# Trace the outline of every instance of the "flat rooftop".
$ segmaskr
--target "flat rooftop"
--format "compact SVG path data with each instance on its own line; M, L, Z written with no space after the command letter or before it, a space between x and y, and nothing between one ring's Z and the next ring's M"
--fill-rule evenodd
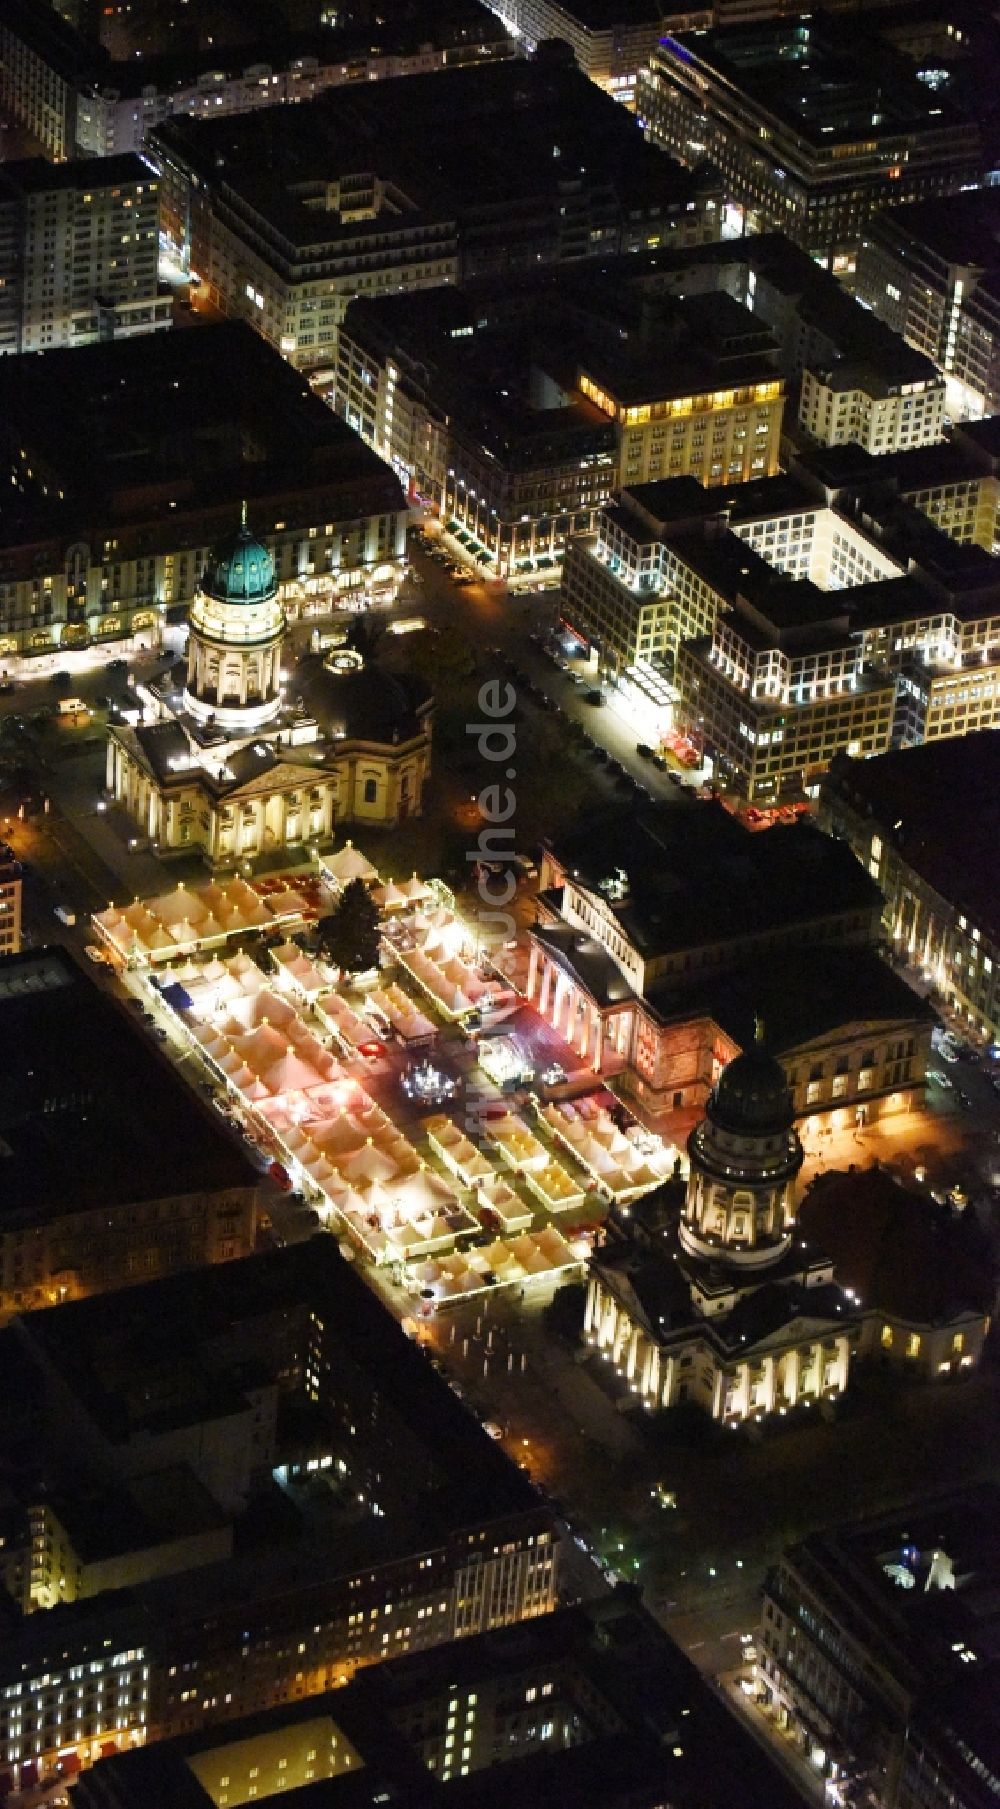
M161 534L168 513L218 504L237 512L245 498L253 520L255 497L277 498L328 486L346 516L402 507L401 486L385 465L260 336L242 322L224 322L199 328L0 360L0 457L20 480L0 519L0 547L15 545L38 531L92 539L94 510L107 528L149 522ZM86 460L80 457L80 421L88 422Z
M584 831L551 839L555 854L570 875L597 892L606 878L620 868L628 877L628 896L610 907L630 939L647 958L856 912L866 920L879 905L879 890L845 845L832 840L807 823L782 828L780 833L752 834L718 804L713 802L691 811L677 811L668 806L620 806L608 813L594 812Z
M225 1365L227 1335L314 1311L326 1327L336 1327L336 1340L349 1360L373 1380L380 1396L434 1453L438 1484L413 1509L449 1526L477 1516L538 1506L540 1500L526 1477L485 1433L338 1250L334 1238L324 1233L305 1243L82 1300L32 1314L23 1336L71 1386L94 1419L113 1439L141 1426L169 1426L176 1417L190 1420L197 1410L224 1411L245 1380L238 1364ZM291 1556L288 1564L301 1570L302 1558Z
M693 177L646 142L635 120L576 69L542 61L493 61L477 67L337 87L302 105L203 121L175 117L156 130L153 141L212 183L219 206L227 195L269 235L269 255L285 260L331 256L347 242L360 251L373 234L446 225L461 236L482 222L484 211L508 205L546 202L558 210L569 177L599 191L626 216L630 208L683 204L697 192ZM346 219L326 200L328 184L362 170L378 176L391 200L375 218Z
M981 271L1000 274L1000 189L992 186L967 190L951 196L929 199L883 210L866 230L877 240L891 245L901 242L926 248L944 262L973 267Z
M699 35L683 34L660 42L679 46L682 59L708 66L760 108L785 122L814 149L829 152L837 145L896 137L900 134L941 133L946 127L967 123L949 99L918 82L914 64L873 31L864 32L855 21L807 18L719 28Z
M260 1176L139 1025L60 948L0 957L0 1176L0 1222L6 1227L40 1223L72 1213L256 1184Z
M824 786L831 799L842 798L851 808L865 816L898 851L900 857L986 936L1000 940L1000 729L947 738L863 760L837 755Z

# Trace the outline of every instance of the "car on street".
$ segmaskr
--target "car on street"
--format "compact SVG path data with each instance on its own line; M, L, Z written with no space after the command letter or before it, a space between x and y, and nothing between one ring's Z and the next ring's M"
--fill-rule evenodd
M647 760L652 760L654 756L654 751L652 747L639 741L636 745L636 754L640 757Z
M585 701L590 704L596 706L604 705L604 695L599 689L590 689L585 694Z

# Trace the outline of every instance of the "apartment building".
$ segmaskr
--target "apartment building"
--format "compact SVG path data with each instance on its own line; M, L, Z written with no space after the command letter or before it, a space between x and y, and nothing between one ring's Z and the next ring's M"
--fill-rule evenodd
M724 1809L736 1791L745 1809L798 1809L793 1788L712 1693L683 1654L636 1601L610 1596L505 1630L367 1668L338 1691L233 1724L102 1761L76 1784L77 1809L152 1809L168 1802L189 1809L222 1809L248 1800L272 1804L293 1790L298 1809L347 1809L374 1786L403 1809L418 1809L429 1800L486 1809L515 1795L521 1803L557 1803L567 1809L650 1809L661 1800L665 1769L676 1801Z
M890 208L873 220L861 240L855 291L874 313L937 365L945 381L949 415L955 420L995 415L1000 409L1000 188L974 188L944 201L927 200L908 207Z
M943 437L945 417L945 381L927 358L903 351L903 357L873 366L844 359L825 369L806 368L802 378L799 418L809 435L824 446L854 443L876 455L935 443Z
M58 164L39 159L4 164L0 173L0 352L46 351L165 329L172 323L171 295L158 284L159 180L150 165L134 154L107 159Z
M676 219L686 238L716 235L718 214L693 178L647 146L633 120L571 66L545 58L336 90L309 105L215 122L169 121L152 136L166 191L166 228L185 264L198 273L214 306L247 321L299 368L320 372L336 363L338 333L348 301L429 287L489 273L525 270L659 244Z
M923 973L976 1039L1000 1042L1000 940L993 855L997 831L997 769L1000 762L1000 731L995 729L886 755L872 762L835 759L821 792L820 817L828 831L846 841L883 893L883 924L895 950Z
M416 17L368 22L362 16L339 20L330 13L322 25L305 31L270 29L266 37L248 40L243 30L228 38L218 19L203 35L200 48L173 50L158 45L166 8L144 24L130 5L118 35L117 55L103 45L85 18L72 19L70 6L35 8L26 0L9 0L0 29L0 96L10 116L35 137L46 155L56 159L115 156L144 149L150 131L172 117L216 118L310 100L332 88L414 74L456 69L514 55L517 47L494 15L475 0L439 0ZM190 43L186 20L174 20L176 39ZM105 25L116 10L107 6L96 24Z
M527 54L533 54L541 43L556 38L571 47L577 66L588 78L624 105L633 107L639 72L647 66L663 31L705 29L714 22L711 0L704 4L692 3L681 7L644 0L572 0L491 0L492 8Z
M728 225L734 232L780 231L840 275L852 275L867 222L886 205L953 193L980 178L982 153L976 117L919 81L914 65L866 25L815 15L664 37L638 83L636 113L652 140L690 166L707 157L722 175L730 205Z
M851 448L799 456L793 477L706 494L678 480L626 490L601 516L597 532L571 542L565 563L563 613L608 676L651 697L668 680L672 700L659 727L684 729L715 778L755 804L814 790L836 752L865 756L992 726L999 713L1000 592L995 559L973 540L955 541L916 503L892 488L909 484L915 497L946 486L929 484L926 461L948 451L951 465L992 483L986 459L945 448L895 455L887 488L877 484L884 461Z
M5 662L66 647L156 645L168 610L187 608L213 545L231 530L244 500L275 561L282 606L289 619L329 610L332 598L356 608L395 594L405 553L406 503L396 478L251 329L236 322L0 361L0 464L9 499L0 528L0 659ZM80 421L87 422L87 458L80 457Z

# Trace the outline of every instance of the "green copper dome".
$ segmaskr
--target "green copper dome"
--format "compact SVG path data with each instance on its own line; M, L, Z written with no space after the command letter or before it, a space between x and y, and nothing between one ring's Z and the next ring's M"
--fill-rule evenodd
M273 559L265 546L248 529L245 508L241 525L234 535L213 548L202 581L202 589L209 596L223 603L238 604L252 604L269 600L275 595L276 585Z

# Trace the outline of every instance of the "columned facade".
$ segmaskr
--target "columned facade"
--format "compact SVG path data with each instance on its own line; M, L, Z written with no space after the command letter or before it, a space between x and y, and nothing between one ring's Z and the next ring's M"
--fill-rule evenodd
M281 708L280 660L287 624L278 595L273 561L267 549L249 533L245 508L236 538L215 550L190 608L185 707L197 721L212 721L228 733L249 734L274 721Z

